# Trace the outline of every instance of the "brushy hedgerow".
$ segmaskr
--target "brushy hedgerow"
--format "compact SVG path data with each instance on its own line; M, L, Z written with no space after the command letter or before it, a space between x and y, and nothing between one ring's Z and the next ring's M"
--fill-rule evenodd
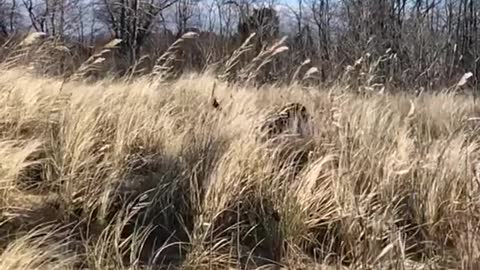
M36 77L18 69L8 69L0 73L0 193L1 269L158 269L169 266L184 269L238 269L262 267L292 269L338 269L341 264L346 269L474 269L480 267L480 181L475 177L479 139L475 119L479 110L470 97L444 94L363 96L341 93L340 89L306 91L298 87L251 89L247 87L217 83L215 93L221 110L211 107L210 96L215 80L208 75L185 76L169 84L152 84L143 78L130 83L103 80L92 84ZM277 142L258 143L254 138L255 123L271 106L296 101L306 106L312 117L312 131L305 137L286 137Z

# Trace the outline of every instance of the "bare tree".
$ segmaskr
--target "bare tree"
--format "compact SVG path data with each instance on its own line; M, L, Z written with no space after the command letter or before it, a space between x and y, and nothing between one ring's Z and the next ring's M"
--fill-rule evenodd
M191 27L190 23L192 18L199 12L199 9L197 8L198 0L178 0L175 5L175 19L177 26L177 37L179 37L185 33L186 33L188 28Z
M10 34L15 32L21 21L21 14L17 4L16 0L0 0L0 36L7 36Z
M108 27L112 31L116 37L122 40L120 52L127 57L129 64L133 63L139 54L144 43L151 33L157 18L162 11L176 3L177 0L102 0L99 6L98 16Z
M418 87L431 88L446 87L469 71L474 75L470 81L477 87L480 76L478 64L480 44L478 26L478 17L480 13L480 2L475 0L297 0L289 12L295 18L286 24L291 25L288 56L293 67L308 57L321 73L322 81L334 80L350 65L362 66L366 79L370 84L375 77L378 82L408 88ZM98 32L106 33L107 38L114 37L123 40L116 58L124 58L127 68L137 61L144 48L146 54L160 54L176 36L170 30L177 31L177 36L193 29L200 33L198 46L203 53L202 62L215 62L229 54L252 33L257 33L253 41L255 48L248 53L255 54L279 35L280 20L287 20L277 14L275 0L267 1L267 5L259 8L257 0L217 0L211 1L187 0L22 0L0 0L0 35L6 36L17 31L22 22L20 8L27 14L31 28L65 40L75 40L82 44L94 44ZM156 41L162 41L166 44L158 45ZM154 41L146 43L150 36ZM288 65L283 65L282 70L286 70Z

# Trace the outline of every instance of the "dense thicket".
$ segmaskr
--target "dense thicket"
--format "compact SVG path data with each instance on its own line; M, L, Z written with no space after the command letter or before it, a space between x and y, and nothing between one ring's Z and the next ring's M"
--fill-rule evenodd
M372 88L379 86L398 86L404 88L433 89L450 85L459 80L465 73L472 72L471 86L476 88L479 77L478 71L479 49L478 17L480 2L472 0L300 0L286 4L271 2L267 5L247 1L203 0L98 0L94 1L70 0L27 0L20 2L16 0L4 0L0 5L0 34L7 38L28 28L43 32L60 39L78 42L74 53L78 54L78 47L98 46L113 38L122 39L121 49L117 51L117 61L114 67L123 73L139 62L152 64L181 35L190 31L200 32L200 38L188 49L189 57L185 57L186 67L200 70L226 59L253 32L257 33L253 43L256 54L265 46L271 44L272 40L287 35L289 51L274 61L270 73L272 80L290 80L298 66L308 58L318 70L318 80L325 83L340 79L346 70L355 71L356 86L361 85ZM84 48L83 53L87 56L93 54L94 50Z

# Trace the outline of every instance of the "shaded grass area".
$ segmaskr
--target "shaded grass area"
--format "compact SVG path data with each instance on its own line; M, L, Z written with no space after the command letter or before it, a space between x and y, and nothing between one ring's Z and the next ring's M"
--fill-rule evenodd
M406 95L362 96L341 93L341 89L305 91L297 87L253 89L219 84L215 92L222 111L210 107L210 95L215 80L207 75L187 76L171 84L152 85L142 79L130 83L103 81L89 85L78 82L63 83L54 79L38 78L14 69L3 71L0 77L0 207L0 269L252 269L256 268L293 269L340 267L353 269L476 269L480 261L480 242L478 228L480 213L480 191L475 169L478 163L477 123L467 120L478 115L478 108L469 97L441 94L416 97ZM270 106L298 101L307 107L313 117L310 134L302 137L288 136L262 143L254 140L255 125Z

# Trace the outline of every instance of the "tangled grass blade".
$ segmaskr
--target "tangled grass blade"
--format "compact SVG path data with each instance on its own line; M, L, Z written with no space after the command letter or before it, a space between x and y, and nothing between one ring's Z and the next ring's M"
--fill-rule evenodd
M448 93L452 89L469 87L476 74L468 72L444 92L434 93L426 86L416 93L391 91L397 69L405 65L403 51L387 50L386 55L358 51L349 64L335 66L325 59L330 55L297 54L296 45L284 38L272 40L253 33L242 42L226 45L205 33L188 32L167 44L152 55L136 55L122 63L126 53L138 54L117 38L98 48L89 48L82 57L74 54L80 50L64 40L36 33L18 47L10 43L0 69L0 264L1 270L70 270L89 269L130 270L171 268L178 269L453 269L479 269L480 253L480 111L468 93ZM196 62L208 63L217 58L220 68L191 72ZM417 79L430 86L429 76L439 71L438 61ZM327 73L343 73L338 80L330 81ZM217 42L222 44L222 55L215 50ZM376 47L375 38L369 38L368 45ZM207 36L212 49L202 43Z

